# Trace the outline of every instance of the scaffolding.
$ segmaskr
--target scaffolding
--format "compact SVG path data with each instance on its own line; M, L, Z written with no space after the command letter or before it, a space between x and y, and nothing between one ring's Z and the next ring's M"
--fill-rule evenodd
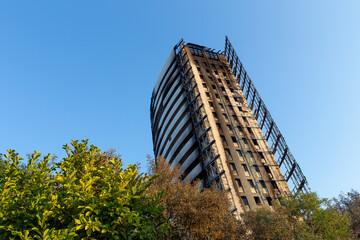
M299 192L309 193L310 189L306 178L291 152L285 140L274 121L255 87L244 68L240 60L226 35L225 44L225 49L224 54L235 77L258 123L270 147L271 152L274 156L280 168L283 169L284 177L287 182L292 184L292 194Z

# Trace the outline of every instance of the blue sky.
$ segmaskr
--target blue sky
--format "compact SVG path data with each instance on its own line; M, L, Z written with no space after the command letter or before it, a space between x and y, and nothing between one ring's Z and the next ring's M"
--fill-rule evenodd
M360 115L360 1L309 0L305 1L141 1L0 1L0 152L4 153L9 147L15 149L23 156L35 150L64 157L62 145L74 139L89 138L90 142L104 149L115 148L126 164L140 162L145 169L145 155L152 152L149 108L152 89L161 67L172 48L181 39L220 50L224 49L224 39L227 34L239 56L288 143L289 147L305 173L312 189L324 197L332 197L352 188L360 190L360 163L358 154L360 131L359 123Z

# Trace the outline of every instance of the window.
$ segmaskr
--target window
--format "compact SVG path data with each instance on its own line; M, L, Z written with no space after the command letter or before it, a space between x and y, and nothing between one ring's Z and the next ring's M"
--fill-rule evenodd
M235 123L238 124L239 124L239 122L236 115L232 115L233 118Z
M255 188L255 186L252 180L248 180L249 184L251 188Z
M250 159L251 162L255 162L255 160L252 152L251 151L247 151L247 154Z
M228 116L225 114L223 114L225 121L228 121Z
M199 65L199 62L196 60L194 60L197 65Z
M213 117L216 119L214 120L218 120L218 117L216 112L213 112Z
M207 66L207 63L205 62L202 63L206 66Z
M229 88L231 93L234 93L234 89L230 88Z
M231 170L236 171L237 170L235 164L234 163L230 163L230 166Z
M216 90L216 86L214 85L212 85L212 88Z
M269 205L271 206L272 204L272 198L270 197L266 197L266 199Z
M209 102L210 107L212 107L213 109L214 105L213 102Z
M211 80L209 81L213 81L212 77L207 77Z
M220 123L216 123L218 129L221 130L222 130Z
M247 198L244 196L240 197L242 198L243 203L245 206L249 206L249 204Z
M265 170L267 173L271 173L269 166L264 166Z
M224 97L226 101L229 101L229 97L227 96Z
M239 126L237 127L239 132L242 133L242 129L241 126Z
M207 85L204 83L202 84L205 89L207 89Z
M242 107L238 107L239 111L243 111Z
M199 66L198 68L197 66L197 70L200 72L201 71Z
M246 117L242 117L243 121L246 123L248 123L248 119L247 121Z
M235 179L237 184L237 186L242 188L242 185L240 179Z
M233 130L231 125L227 125L228 130L231 131Z
M248 143L246 139L247 138L244 138L242 139L245 145L249 144Z
M248 172L248 168L245 164L241 165L243 166L245 172Z
M261 177L261 175L259 167L256 165L254 165L254 168L256 172L257 177Z
M200 77L203 81L204 77L203 74L202 76L201 74Z
M237 155L240 157L242 157L242 152L239 150L235 150L237 151Z
M241 182L240 179L235 179L236 182L239 190L241 192L243 192L243 187Z
M219 66L221 70L222 68L223 70L223 66Z
M268 193L267 190L266 185L264 180L260 180L259 182L260 182L262 188L262 192L266 194Z
M262 204L261 203L260 198L258 197L254 197L255 203L258 205Z
M275 181L271 181L271 183L274 189L278 189L278 187Z
M223 83L222 82L220 78L218 79L217 79L219 83Z
M214 71L215 74L218 75L218 71Z
M225 88L223 87L221 87L221 89L224 93L225 92Z
M223 75L226 76L226 74L227 73L223 72Z
M224 108L223 104L220 103L219 105L222 110L224 110Z
M253 139L253 142L255 146L258 146L258 141L255 139Z
M220 98L219 94L215 94L215 96L219 101L220 99Z
M213 64L211 64L214 69L216 69L216 66Z
M255 185L254 184L252 180L248 180L248 182L250 186L251 191L252 193L256 193Z
M231 156L230 150L229 149L225 149L225 152L227 156Z
M206 92L206 95L209 99L210 97L210 96L209 92Z
M243 170L244 168L245 176L249 176L249 174L248 167L244 164L242 164Z
M259 155L261 159L264 159L264 154L262 152L258 152Z
M237 143L237 141L235 137L233 135L231 138L233 143Z
M230 81L228 80L226 80L227 85L230 85Z
M210 73L209 69L206 69L206 72L209 73Z
M230 105L228 105L228 107L232 112L234 110L232 106Z
M221 135L221 138L224 143L226 143L226 139L224 135Z

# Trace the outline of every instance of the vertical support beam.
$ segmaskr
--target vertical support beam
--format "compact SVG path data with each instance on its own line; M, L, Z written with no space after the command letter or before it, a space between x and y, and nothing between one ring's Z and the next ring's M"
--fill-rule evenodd
M298 194L299 190L300 192L303 187L306 181L306 180L304 177L297 189L296 194L297 192Z
M267 142L271 134L273 128L274 122L275 121L272 121L269 128L266 138Z
M280 168L282 164L285 159L285 158L287 154L288 148L287 146L280 161L279 166Z
M251 108L253 111L255 96L256 98L256 89L254 89L253 95L251 103Z
M241 87L241 90L244 91L245 86L246 82L246 78L244 77L243 79L243 83ZM247 72L244 72L244 76L246 73Z
M256 120L258 120L259 114L261 109L262 99L260 99L258 105L258 107L256 111L256 117L255 115Z
M234 69L233 74L236 76L238 64L239 62L238 58L237 57Z
M292 175L297 165L297 164L298 163L294 162L290 171L287 177L286 181L288 181Z
M274 155L276 151L277 147L278 144L281 136L281 133L279 132L276 140L272 154Z
M240 86L241 86L241 82L240 84L241 80L241 75L243 71L243 67L241 63L240 64L240 68L239 66L240 69L238 75L238 79L237 79Z
M261 125L260 129L261 128L262 129L264 125L267 115L267 111L268 113L267 109L264 109L265 112L264 115Z
M225 37L225 55L227 55L228 43L228 39L226 35Z
M250 85L251 87L251 82L249 78L248 81L248 86L246 95L245 99L246 98L247 101L248 99L248 97L251 89Z

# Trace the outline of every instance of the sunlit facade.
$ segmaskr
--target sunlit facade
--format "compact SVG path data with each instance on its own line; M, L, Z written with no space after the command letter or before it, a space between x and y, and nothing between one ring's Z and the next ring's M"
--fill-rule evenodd
M164 65L155 84L151 101L151 122L155 157L163 156L173 167L179 163L185 181L202 180L202 187L217 186L227 191L235 214L264 205L271 205L272 200L290 193L287 181L301 170L295 164L293 172L289 175L292 166L289 162L289 150L284 150L280 138L269 147L269 140L273 139L273 129L269 129L266 113L261 114L262 102L257 99L249 102L250 86L247 92L245 86L241 86L241 77L245 78L244 73L236 74L239 68L235 66L234 56L229 56L224 52L217 52L206 47L181 41L171 52ZM304 176L304 183L293 184L296 191L307 190L307 184ZM288 174L284 177L279 165L282 156L283 166ZM280 159L275 159L276 150L280 155ZM263 129L268 129L264 135Z

